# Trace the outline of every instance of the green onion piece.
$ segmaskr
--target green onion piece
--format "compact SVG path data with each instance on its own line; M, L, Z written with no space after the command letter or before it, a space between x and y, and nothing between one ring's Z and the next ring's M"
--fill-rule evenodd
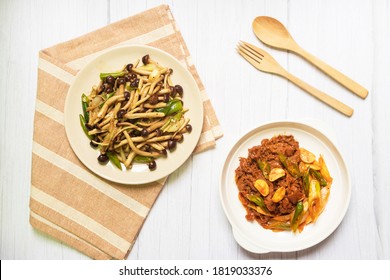
M259 158L257 161L258 168L259 167L263 174L266 179L269 179L269 174L271 169L269 163L266 161L261 161Z
M300 177L301 175L299 169L298 164L293 163L289 158L282 154L279 154L279 158L284 167L285 167L290 174L292 176L296 178Z
M296 231L299 225L299 219L298 219L302 212L304 208L302 201L299 201L296 206L295 210L291 224L292 230L295 231Z
M252 202L254 203L262 209L265 213L269 213L268 208L266 206L262 197L255 195L247 195L247 199Z
M303 186L305 194L306 198L307 197L309 196L310 182L309 169L308 171L304 173L303 178Z
M323 187L327 185L327 182L321 174L321 173L313 169L310 169L310 171L311 175L317 179L319 181L320 185L321 186Z

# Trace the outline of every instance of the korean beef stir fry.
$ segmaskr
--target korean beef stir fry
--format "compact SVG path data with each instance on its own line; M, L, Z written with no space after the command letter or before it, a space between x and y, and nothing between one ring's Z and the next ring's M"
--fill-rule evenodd
M315 155L303 148L299 148L299 143L290 135L278 135L268 139L262 140L261 145L255 146L249 149L247 158L240 158L240 164L235 173L235 178L239 193L239 199L247 211L246 219L250 221L256 220L263 228L275 231L285 231L302 232L305 226L316 221L326 206L331 188L332 180L322 155L317 159Z
M149 55L144 55L140 64L139 58L135 63L127 64L122 70L112 73L100 73L100 83L92 87L88 95L82 94L81 101L83 114L80 114L80 123L86 135L90 140L90 145L100 151L97 161L104 164L110 161L118 168L130 169L134 162L148 164L150 171L156 168L156 158L168 156L167 149L171 152L175 150L177 143L183 141L183 133L190 133L192 129L188 118L184 117L188 110L183 107L183 87L172 82L171 78L173 70L153 61Z

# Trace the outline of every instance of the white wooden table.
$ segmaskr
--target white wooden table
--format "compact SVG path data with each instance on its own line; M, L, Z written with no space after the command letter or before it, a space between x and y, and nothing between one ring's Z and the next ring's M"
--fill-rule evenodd
M33 124L37 79L38 50L73 38L162 3L169 4L212 102L225 134L214 149L192 157L170 177L148 218L128 259L390 259L390 221L389 217L390 179L389 172L390 112L390 6L387 0L278 1L264 0L200 0L143 1L111 0L86 1L0 0L0 200L1 206L0 259L88 259L84 255L33 229L28 222ZM334 130L338 144L350 169L352 181L352 195L349 210L339 228L328 238L317 246L299 252L256 255L243 250L235 241L219 200L219 177L226 153L238 136L261 123L281 119L307 120L316 119L325 123ZM269 48L256 39L251 29L252 20L259 15L273 16L283 22L300 45L368 88L369 95L365 101L358 98L298 56ZM266 49L287 69L316 87L338 98L355 109L353 117L348 118L327 107L284 79L256 71L235 52L238 40L246 40Z

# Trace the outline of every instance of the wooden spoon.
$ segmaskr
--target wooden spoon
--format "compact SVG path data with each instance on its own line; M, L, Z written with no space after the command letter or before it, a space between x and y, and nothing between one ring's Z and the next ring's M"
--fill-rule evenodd
M256 36L264 43L273 47L286 50L291 51L301 56L323 71L325 73L334 79L342 85L363 99L367 97L368 93L368 90L340 72L306 51L297 44L283 24L274 18L265 16L260 16L255 18L252 24L253 30Z

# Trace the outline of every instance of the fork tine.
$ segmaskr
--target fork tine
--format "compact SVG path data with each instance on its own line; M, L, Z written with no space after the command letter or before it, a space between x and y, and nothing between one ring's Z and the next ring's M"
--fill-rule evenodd
M261 59L265 57L264 56L263 52L265 52L265 51L260 49L253 45L244 41L240 41L242 45L244 45L246 49L250 50L250 51Z
M237 50L239 54L251 64L255 67L258 68L260 63L260 62L257 61L253 58L242 51L242 47L241 49L239 45L239 48Z
M241 43L239 46L243 52L250 56L254 59L258 61L260 63L263 58L263 56L262 56L246 45L244 44L246 43L242 42Z

